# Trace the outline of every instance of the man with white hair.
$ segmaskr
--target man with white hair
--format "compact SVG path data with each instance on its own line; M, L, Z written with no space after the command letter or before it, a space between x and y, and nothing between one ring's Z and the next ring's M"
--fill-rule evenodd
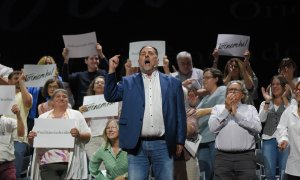
M206 91L202 89L203 81L202 82L203 76L203 71L202 69L194 68L193 66L192 57L190 53L186 51L182 51L178 53L176 58L177 60L178 68L179 68L177 72L171 73L172 76L182 81L183 86L187 88L188 90L193 89L197 89L198 95L201 96L205 95Z

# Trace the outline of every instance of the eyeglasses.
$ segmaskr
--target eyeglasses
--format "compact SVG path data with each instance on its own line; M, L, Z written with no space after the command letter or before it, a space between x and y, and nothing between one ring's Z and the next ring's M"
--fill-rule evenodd
M230 93L235 93L242 92L242 90L240 89L227 89L227 92Z

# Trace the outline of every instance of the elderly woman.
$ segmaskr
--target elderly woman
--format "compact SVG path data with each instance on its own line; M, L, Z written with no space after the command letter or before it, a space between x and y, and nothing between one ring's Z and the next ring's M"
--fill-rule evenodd
M224 104L225 98L226 88L223 84L223 78L222 73L220 70L213 68L208 68L204 70L203 78L203 82L204 88L208 91L208 95L204 96L197 107L196 115L199 117L198 122L198 132L201 137L201 141L197 153L197 157L199 162L200 170L205 172L206 179L211 179L213 172L213 165L215 154L215 135L209 131L208 122L213 105L214 106L217 104Z
M120 150L119 143L119 128L117 120L111 119L107 122L105 129L103 133L103 137L105 141L105 142L97 151L92 157L89 163L89 169L92 175L93 176L98 180L124 180L127 178L128 166L127 157L127 153L121 149ZM101 164L103 162L106 168L106 173L104 174L101 170L100 172L99 167Z
M291 105L282 113L279 124L277 127L278 133L277 140L279 149L282 150L286 149L289 145L290 151L287 161L285 171L288 176L288 180L299 180L300 178L300 140L299 142L300 136L300 83L299 81L296 85L294 90L295 96L297 103L291 103Z
M62 89L56 89L51 98L53 105L53 109L45 113L40 115L39 118L49 119L53 119L53 121L61 119L71 119L75 120L74 129L73 127L70 131L71 136L75 138L74 148L69 149L67 148L36 148L34 154L33 160L32 177L35 180L41 179L45 180L64 179L86 179L88 175L87 168L87 160L86 155L84 150L84 146L89 140L91 135L90 130L87 125L83 116L79 111L68 108L68 94L66 90ZM32 131L28 134L28 141L32 146L33 141L37 134L34 127Z

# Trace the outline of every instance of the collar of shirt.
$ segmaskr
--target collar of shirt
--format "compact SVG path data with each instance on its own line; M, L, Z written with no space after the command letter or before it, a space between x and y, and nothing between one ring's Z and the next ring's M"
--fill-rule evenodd
M116 156L117 158L119 154L120 154L122 150L120 147L117 154L114 153L112 147L110 143L107 143L107 147L106 145L105 150L110 152L111 154Z
M142 76L143 78L152 79L153 76L154 78L157 77L158 73L158 71L156 70L152 72L151 76L146 75L148 74L142 73Z

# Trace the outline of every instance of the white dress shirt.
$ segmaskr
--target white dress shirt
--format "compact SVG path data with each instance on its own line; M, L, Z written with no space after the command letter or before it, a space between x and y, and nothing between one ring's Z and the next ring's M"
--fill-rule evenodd
M151 76L145 75L147 74L142 74L143 81L144 85L145 97L145 108L143 120L142 130L141 137L158 137L162 136L165 132L164 119L163 120L162 105L162 101L161 86L158 71L154 71Z
M210 131L217 134L215 143L216 149L224 151L230 151L228 152L237 151L243 151L255 149L255 135L259 133L262 128L260 120L256 108L252 105L243 104L239 103L238 105L237 112L233 115L229 114L228 110L225 108L225 104L219 105L214 106L208 123L209 125Z

